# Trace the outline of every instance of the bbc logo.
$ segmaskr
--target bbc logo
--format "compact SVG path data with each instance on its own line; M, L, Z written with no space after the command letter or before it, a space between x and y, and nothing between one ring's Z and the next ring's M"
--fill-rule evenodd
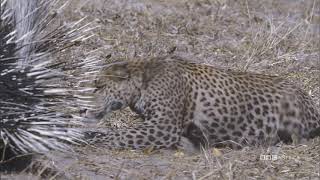
M267 161L273 161L278 160L278 155L260 155L260 160Z
M260 154L260 160L267 161L274 161L282 159L283 160L296 159L299 157L295 158L289 156L283 155L266 155L262 154L261 156Z

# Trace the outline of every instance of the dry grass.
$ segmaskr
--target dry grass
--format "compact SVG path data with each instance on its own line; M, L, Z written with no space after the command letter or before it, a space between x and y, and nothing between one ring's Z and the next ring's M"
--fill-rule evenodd
M320 140L319 138L298 146L280 145L277 147L261 148L248 147L238 151L227 149L210 149L201 153L193 154L187 154L181 151L163 150L153 152L125 151L113 151L92 147L87 147L77 148L76 152L68 154L54 154L52 159L55 159L56 166L73 179L315 179L319 178L320 172L320 157L319 153L320 147Z
M320 43L320 25L319 2L312 0L297 1L283 0L279 1L257 0L245 1L225 0L206 0L196 1L184 0L180 1L174 0L149 1L141 0L126 1L124 0L103 2L95 0L83 5L82 0L75 0L74 7L78 13L72 14L87 16L100 27L96 32L96 38L89 42L90 46L101 48L99 52L101 58L107 61L115 61L121 59L131 59L137 57L146 58L173 53L193 60L218 66L246 71L254 71L271 74L283 75L297 81L315 96L319 105L320 93L320 63L319 59Z
M285 76L301 85L316 101L320 106L320 3L315 0L294 1L288 0L202 0L198 1L186 0L110 0L106 1L94 0L90 1L80 0L74 0L69 11L65 13L65 21L74 21L85 16L95 25L100 27L95 30L95 37L81 45L82 52L94 51L95 55L107 61L115 61L119 59L130 59L138 57L146 58L173 53L203 63L207 63L226 68L280 75ZM181 151L163 150L155 152L151 151L140 152L132 151L112 151L91 147L77 147L75 152L68 154L53 155L54 163L73 179L271 179L320 179L320 139L318 138L297 146L282 145L278 147L262 148L249 147L239 151L224 149L210 149L198 154L188 154ZM112 115L108 122L99 126L126 126L127 122L134 123L135 117L128 110ZM86 56L78 50L70 51L67 56ZM268 161L263 158L274 158Z

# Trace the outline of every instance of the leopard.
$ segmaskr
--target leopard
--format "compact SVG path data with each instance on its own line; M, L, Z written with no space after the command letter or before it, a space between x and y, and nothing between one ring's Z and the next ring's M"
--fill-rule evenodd
M189 60L175 55L150 58L146 60L140 59L119 61L108 64L101 68L94 82L95 90L94 94L96 106L95 108L85 110L85 117L98 120L114 111L121 110L128 107L143 120L131 127L116 129L109 128L106 132L94 131L86 131L86 138L90 144L101 145L111 149L143 149L152 147L158 149L175 147L186 140L196 147L229 147L237 149L249 146L266 146L275 145L280 142L292 143L295 138L299 142L313 138L319 134L320 120L320 115L316 105L312 98L296 84L284 77L222 68Z

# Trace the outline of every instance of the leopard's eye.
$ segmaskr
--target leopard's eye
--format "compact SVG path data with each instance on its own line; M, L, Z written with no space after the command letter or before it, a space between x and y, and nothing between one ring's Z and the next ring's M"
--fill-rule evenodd
M94 93L95 93L101 89L101 88L96 87L93 92Z
M94 81L94 85L97 86L98 86L98 79L95 79Z

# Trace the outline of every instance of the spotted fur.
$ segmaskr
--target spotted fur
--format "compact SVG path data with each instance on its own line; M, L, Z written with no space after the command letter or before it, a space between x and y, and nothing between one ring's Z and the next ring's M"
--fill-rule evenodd
M110 148L129 148L140 149L149 147L160 148L167 148L179 143L182 138L187 138L195 144L212 146L227 145L235 148L250 145L271 145L281 140L289 142L293 135L299 139L310 139L310 133L320 128L320 115L309 96L293 84L279 77L243 72L238 72L216 68L208 65L192 63L175 56L171 56L144 61L129 61L113 63L103 68L100 72L95 84L97 89L96 94L99 107L95 110L87 111L87 118L101 118L106 114L129 106L134 111L145 121L133 127L102 133L93 132L86 134L91 138L90 142L96 144L103 144Z

